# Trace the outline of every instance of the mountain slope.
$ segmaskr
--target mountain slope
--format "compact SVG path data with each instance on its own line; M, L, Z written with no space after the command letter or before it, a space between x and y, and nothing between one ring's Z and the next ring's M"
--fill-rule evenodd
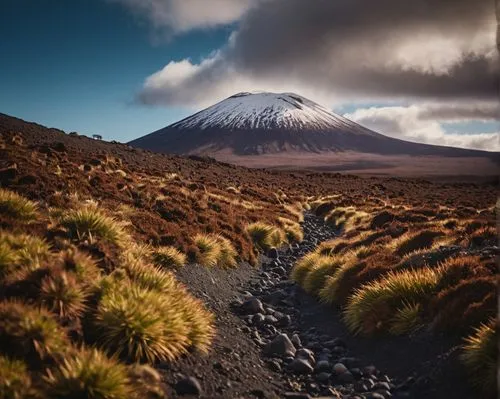
M414 143L388 137L370 130L330 111L316 103L294 93L262 93L239 93L178 122L129 143L134 146L162 152L182 154L202 154L216 156L220 153L230 153L238 156L287 153L358 152L362 153L455 156L484 156L485 152Z

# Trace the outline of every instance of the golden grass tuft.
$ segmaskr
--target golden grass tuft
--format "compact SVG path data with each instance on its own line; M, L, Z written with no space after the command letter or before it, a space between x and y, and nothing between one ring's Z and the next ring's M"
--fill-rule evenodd
M332 276L335 272L342 264L342 257L320 257L315 265L308 271L303 280L302 285L303 288L307 293L317 295L324 286L328 277Z
M123 264L123 270L125 270L128 277L136 284L145 289L155 290L167 292L175 288L177 284L175 277L171 272L163 270L161 268L152 265L142 260L132 259L127 259Z
M438 282L439 274L435 270L428 268L422 268L417 270L408 270L395 273L390 272L379 280L366 284L354 291L353 295L349 298L344 314L344 319L350 331L357 334L371 335L379 331L390 330L393 324L392 317L398 309L408 303L414 304L427 303L431 298Z
M68 232L71 237L80 240L88 239L92 240L96 238L104 240L114 244L119 245L126 239L127 235L124 229L123 223L112 217L106 215L94 205L88 205L76 210L71 210L64 214L60 221L60 223Z
M203 234L199 233L194 238L194 242L198 250L196 257L196 261L203 266L212 267L216 266L220 258L222 249L219 241L216 236L208 234Z
M29 272L38 269L42 263L48 261L51 255L49 245L42 239L35 236L20 234L12 234L0 232L0 280L7 279L13 274L23 274L23 272Z
M62 318L74 319L80 317L86 309L85 303L89 292L80 284L72 273L58 270L54 270L42 280L40 288L39 301L43 305L50 311Z
M37 204L12 191L0 188L0 214L20 222L29 222L35 220L37 217Z
M276 226L269 224L261 222L255 222L248 225L246 229L255 245L260 249L265 251L271 248L277 248L285 244L286 240L286 235L284 231L280 228Z
M64 399L77 398L100 399L127 399L133 396L133 388L130 383L130 380L127 374L127 368L114 360L109 358L103 353L95 349L82 349L67 356L62 360L52 369L47 369L44 379L45 386L49 397Z
M329 257L321 255L314 252L312 252L305 255L300 259L296 263L292 269L290 275L291 279L295 281L298 285L303 285L304 280L309 272L322 262L329 260Z
M422 324L421 316L422 308L421 304L417 303L410 303L405 302L400 308L398 308L394 316L391 321L390 333L394 335L400 335L411 332L419 328Z
M218 261L218 265L222 267L233 268L238 265L237 258L238 258L238 254L231 241L226 238L221 236L217 236L216 239L219 243L220 247L220 253Z
M403 256L412 252L423 249L428 249L432 248L435 243L436 238L440 237L444 235L443 231L439 230L432 230L424 229L424 230L413 232L409 232L404 234L397 239L391 242L390 246L394 249L394 253L399 256Z
M187 258L185 254L180 251L176 248L171 246L162 246L164 247L155 248L152 252L152 259L155 264L162 267L169 269L177 269L183 267L187 262Z
M472 384L487 395L493 396L497 389L497 381L498 331L493 321L488 324L483 324L471 335L466 338L463 347L463 352L461 356L462 361L466 367L471 379Z
M64 251L59 254L58 260L62 269L74 274L79 282L85 285L92 285L100 279L101 272L93 258L87 254L75 249L70 248L70 249Z
M23 399L28 398L31 392L31 379L26 366L24 362L20 360L13 360L0 355L0 398L5 399Z
M347 231L358 227L365 222L369 221L370 215L366 212L357 210L356 208L351 206L352 207L337 207L328 213L324 218L325 222L333 226L334 228L343 229Z
M178 298L179 308L182 313L182 318L188 328L188 336L189 346L196 349L202 353L207 353L215 335L214 320L213 314L206 310L202 302L201 301L180 290L176 296Z
M9 356L22 359L29 363L39 364L41 360L63 352L68 344L66 334L53 317L46 309L38 309L28 305L19 302L3 301L0 306L0 348L3 353Z
M125 287L122 283L121 290L108 290L99 302L95 318L98 336L98 344L107 351L129 361L139 362L146 361L150 363L157 361L173 360L186 351L188 344L188 329L182 315L171 301L169 296L162 295L158 292L145 289L132 284Z
M281 226L285 232L286 237L289 242L302 242L304 237L303 231L299 223L287 218L279 217L278 220Z

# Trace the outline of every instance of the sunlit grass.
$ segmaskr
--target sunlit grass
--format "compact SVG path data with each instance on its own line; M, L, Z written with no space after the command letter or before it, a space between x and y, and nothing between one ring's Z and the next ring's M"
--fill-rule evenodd
M71 237L79 240L86 239L92 240L96 238L104 240L118 245L122 244L127 235L123 227L123 223L105 214L94 206L89 205L79 209L68 211L60 220L61 225L66 228Z
M435 290L439 277L438 272L429 268L423 268L416 270L411 270L394 273L389 273L379 280L364 285L360 288L355 290L353 294L349 299L344 314L344 320L352 333L369 335L379 331L390 330L392 326L391 320L396 311L406 303L411 303L415 305L419 303L424 303L430 300Z
M62 318L77 318L82 315L86 308L85 302L89 292L80 284L72 273L57 270L52 271L50 275L45 277L41 282L39 298L41 304L49 310Z
M284 231L280 228L276 226L269 224L261 222L256 222L248 225L246 229L255 245L259 248L263 250L268 250L271 248L277 248L285 244L286 240L286 235Z
M27 222L35 220L37 216L37 206L35 202L31 201L12 191L0 188L0 214L4 215L17 221L23 222Z
M44 379L45 386L49 397L64 399L82 398L93 399L127 399L133 396L133 387L131 386L126 367L109 358L103 353L95 349L82 349L73 354L68 355L63 359L53 368L47 369Z
M52 314L44 309L39 309L17 302L5 301L0 303L0 347L3 353L9 356L37 363L46 358L62 352L67 348L67 339L66 334L56 321Z
M219 259L220 259L221 253L222 248L220 243L215 236L207 234L197 234L194 238L194 242L197 248L198 248L198 252L196 261L202 265L210 267L216 266Z
M29 397L31 389L31 379L25 363L21 360L16 360L10 359L4 356L0 355L0 398L5 399L24 399Z
M152 252L152 258L154 263L159 266L169 269L177 269L183 267L187 262L187 258L185 254L180 251L176 248L171 246L162 246L164 247L155 248Z
M497 329L492 322L488 324L483 324L471 335L466 338L463 347L463 352L461 356L462 361L466 367L472 382L479 390L489 395L493 395L496 391L497 387L498 335Z
M168 303L168 296L161 295L157 292L131 285L123 286L121 290L110 290L104 295L99 304L96 315L96 324L98 335L98 344L107 351L128 360L137 362L146 361L151 363L164 360L172 360L186 351L188 343L188 329L181 314L173 303Z

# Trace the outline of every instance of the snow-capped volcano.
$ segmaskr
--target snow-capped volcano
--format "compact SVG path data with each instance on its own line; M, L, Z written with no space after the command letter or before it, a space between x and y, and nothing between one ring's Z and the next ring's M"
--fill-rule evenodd
M265 129L270 130L275 129L324 131L329 129L358 130L360 126L345 118L334 114L319 104L293 93L272 93L266 92L252 93L244 92L232 96L216 104L170 126L177 129L208 129L217 128L221 129L242 130Z
M324 107L299 95L291 93L271 93L267 92L251 93L244 92L234 95L169 126L130 142L131 145L155 151L180 154L199 154L212 156L219 159L228 159L226 155L240 156L270 154L315 154L362 153L390 155L399 154L420 155L473 156L474 151L406 142L374 132L343 117L335 114Z

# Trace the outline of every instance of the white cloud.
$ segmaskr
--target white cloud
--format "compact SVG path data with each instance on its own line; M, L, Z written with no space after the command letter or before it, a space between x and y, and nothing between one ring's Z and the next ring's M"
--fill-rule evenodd
M432 120L426 115L429 109L437 110L440 104L422 104L422 105L361 108L344 115L346 117L369 128L389 136L410 141L439 145L495 151L500 151L500 132L465 134L449 133L444 130L440 122L457 121L454 119L448 119L445 117L438 117Z
M108 0L108 1L122 4L134 12L149 19L155 28L163 29L167 29L176 33L188 31L192 29L207 28L230 23L239 20L244 13L251 7L254 0Z
M490 99L496 95L495 82L498 77L495 39L496 25L493 6L489 0L457 0L451 3L443 0L430 3L426 0L415 0L407 5L398 0L341 0L310 3L302 0L256 0L242 5L239 25L224 47L186 73L180 83L169 74L163 74L163 83L152 88L147 80L140 97L147 104L179 104L195 106L212 103L224 96L235 92L253 90L294 91L316 99L327 99L329 104L336 100L371 99L397 100L423 98L449 98ZM194 19L208 20L202 13L190 8ZM463 23L462 15L468 15L468 24ZM137 0L114 0L132 2ZM183 65L190 60L181 60ZM155 3L160 0L146 0Z

